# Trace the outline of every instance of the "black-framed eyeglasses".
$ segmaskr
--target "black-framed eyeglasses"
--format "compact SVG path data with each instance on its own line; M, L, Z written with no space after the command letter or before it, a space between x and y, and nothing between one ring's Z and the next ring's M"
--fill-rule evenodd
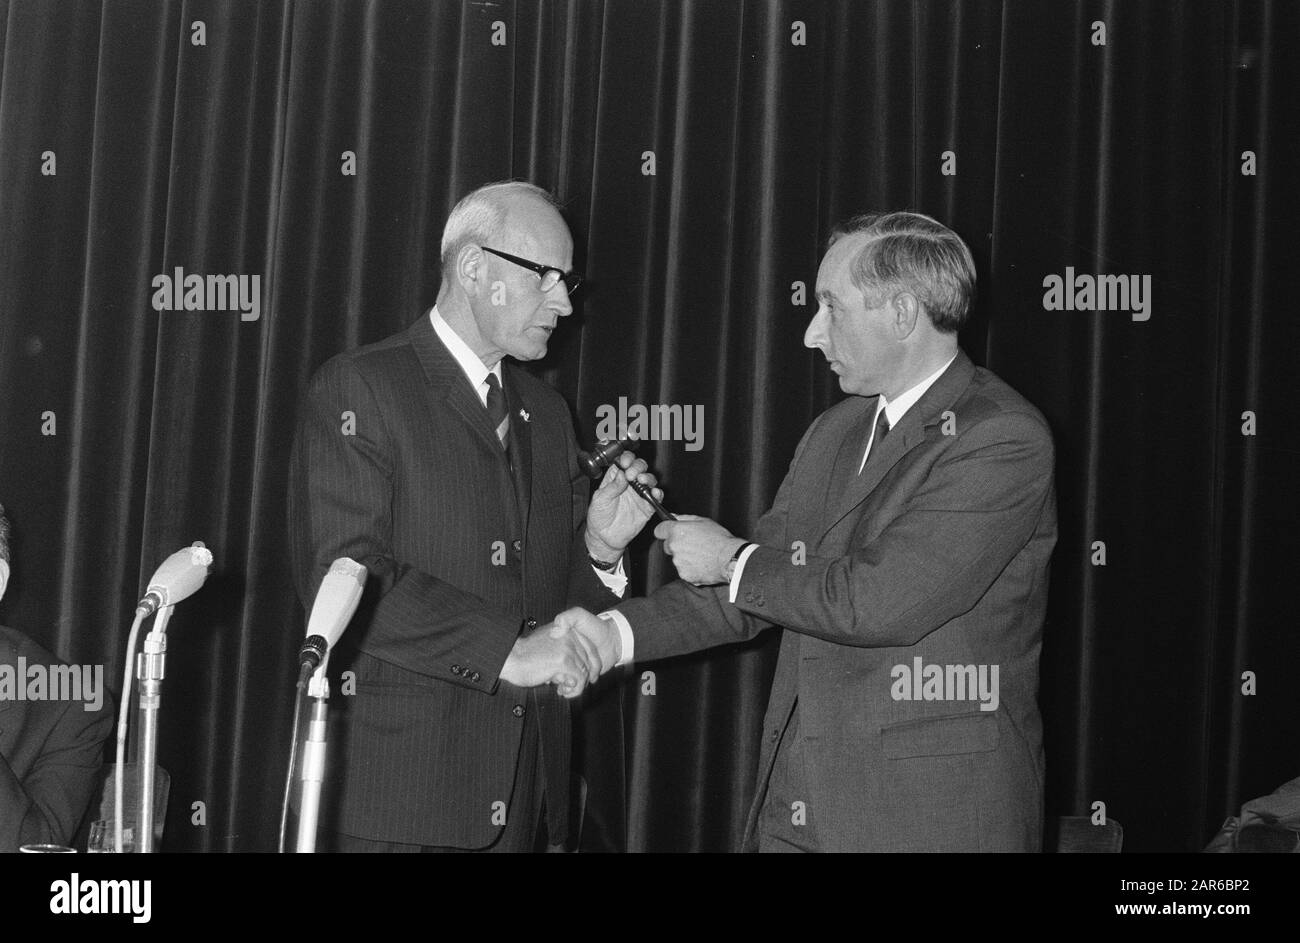
M582 279L580 275L574 272L563 272L556 268L544 265L485 246L480 246L485 251L491 253L521 267L531 270L540 278L540 291L544 293L548 292L563 280L567 293L571 295L581 283Z

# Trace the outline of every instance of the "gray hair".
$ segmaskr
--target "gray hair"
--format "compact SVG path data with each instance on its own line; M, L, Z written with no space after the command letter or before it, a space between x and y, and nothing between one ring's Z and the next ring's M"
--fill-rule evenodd
M0 503L0 559L7 563L11 562L9 541L10 535L10 526L4 512L4 507Z
M508 196L531 195L552 206L558 205L553 196L547 191L532 184L520 181L501 181L484 185L466 195L454 206L444 226L440 251L441 270L444 280L449 280L452 276L456 258L465 245L482 245L500 241L506 229Z
M851 280L864 294L884 288L901 288L913 294L924 306L935 328L941 332L954 333L964 325L975 297L976 275L973 258L967 246L955 232L929 216L909 211L857 215L836 226L829 241L831 245L846 235L864 234L869 237L851 263Z

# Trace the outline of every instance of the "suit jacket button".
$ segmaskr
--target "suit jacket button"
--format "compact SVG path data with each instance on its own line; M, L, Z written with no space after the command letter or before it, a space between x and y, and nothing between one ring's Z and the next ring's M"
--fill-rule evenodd
M520 718L524 716L525 710L522 705L515 705L512 710L512 714L517 718Z
M461 674L462 670L459 665L452 665L451 668L452 673L457 675Z
M469 679L476 683L480 681L480 673L476 671L471 674Z
M512 544L513 550L517 553L522 553L522 541L519 539L513 539Z
M530 631L536 629L538 625L538 621L532 617L528 617L525 621L525 628Z

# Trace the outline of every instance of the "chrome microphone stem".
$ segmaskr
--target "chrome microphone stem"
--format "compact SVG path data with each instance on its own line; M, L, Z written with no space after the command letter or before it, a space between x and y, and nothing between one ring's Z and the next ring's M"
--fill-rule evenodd
M328 682L321 667L312 678L309 688L309 696L313 698L311 715L302 759L301 778L302 787L296 845L296 853L313 853L316 845L321 791L324 777L327 741L326 737L328 701Z
M140 685L139 704L140 732L138 767L140 775L139 813L135 828L135 852L140 853L152 853L154 838L154 793L157 747L157 724L161 698L161 686L165 676L166 635L164 631L173 607L168 606L159 611L153 630L146 637L144 649L137 657L137 677ZM117 775L124 775L120 769Z
M138 820L135 829L135 852L140 853L151 853L153 849L153 832L155 767L154 762L157 750L157 722L161 683L157 680L141 681L140 690L140 795ZM142 659L149 656L141 655Z

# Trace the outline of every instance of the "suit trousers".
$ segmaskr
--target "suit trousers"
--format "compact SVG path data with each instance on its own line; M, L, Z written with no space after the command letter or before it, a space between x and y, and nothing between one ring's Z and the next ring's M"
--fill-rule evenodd
M799 708L797 702L777 748L757 823L759 853L776 853L817 852L822 850L817 837L807 783L805 750L806 745L800 731Z
M538 711L536 689L528 691L519 755L504 827L491 845L480 849L472 849L393 842L377 841L335 832L325 834L326 851L353 853L447 853L470 852L523 853L547 850L545 777L542 772L542 743L540 727L537 721ZM565 797L558 797L557 801L565 801Z

